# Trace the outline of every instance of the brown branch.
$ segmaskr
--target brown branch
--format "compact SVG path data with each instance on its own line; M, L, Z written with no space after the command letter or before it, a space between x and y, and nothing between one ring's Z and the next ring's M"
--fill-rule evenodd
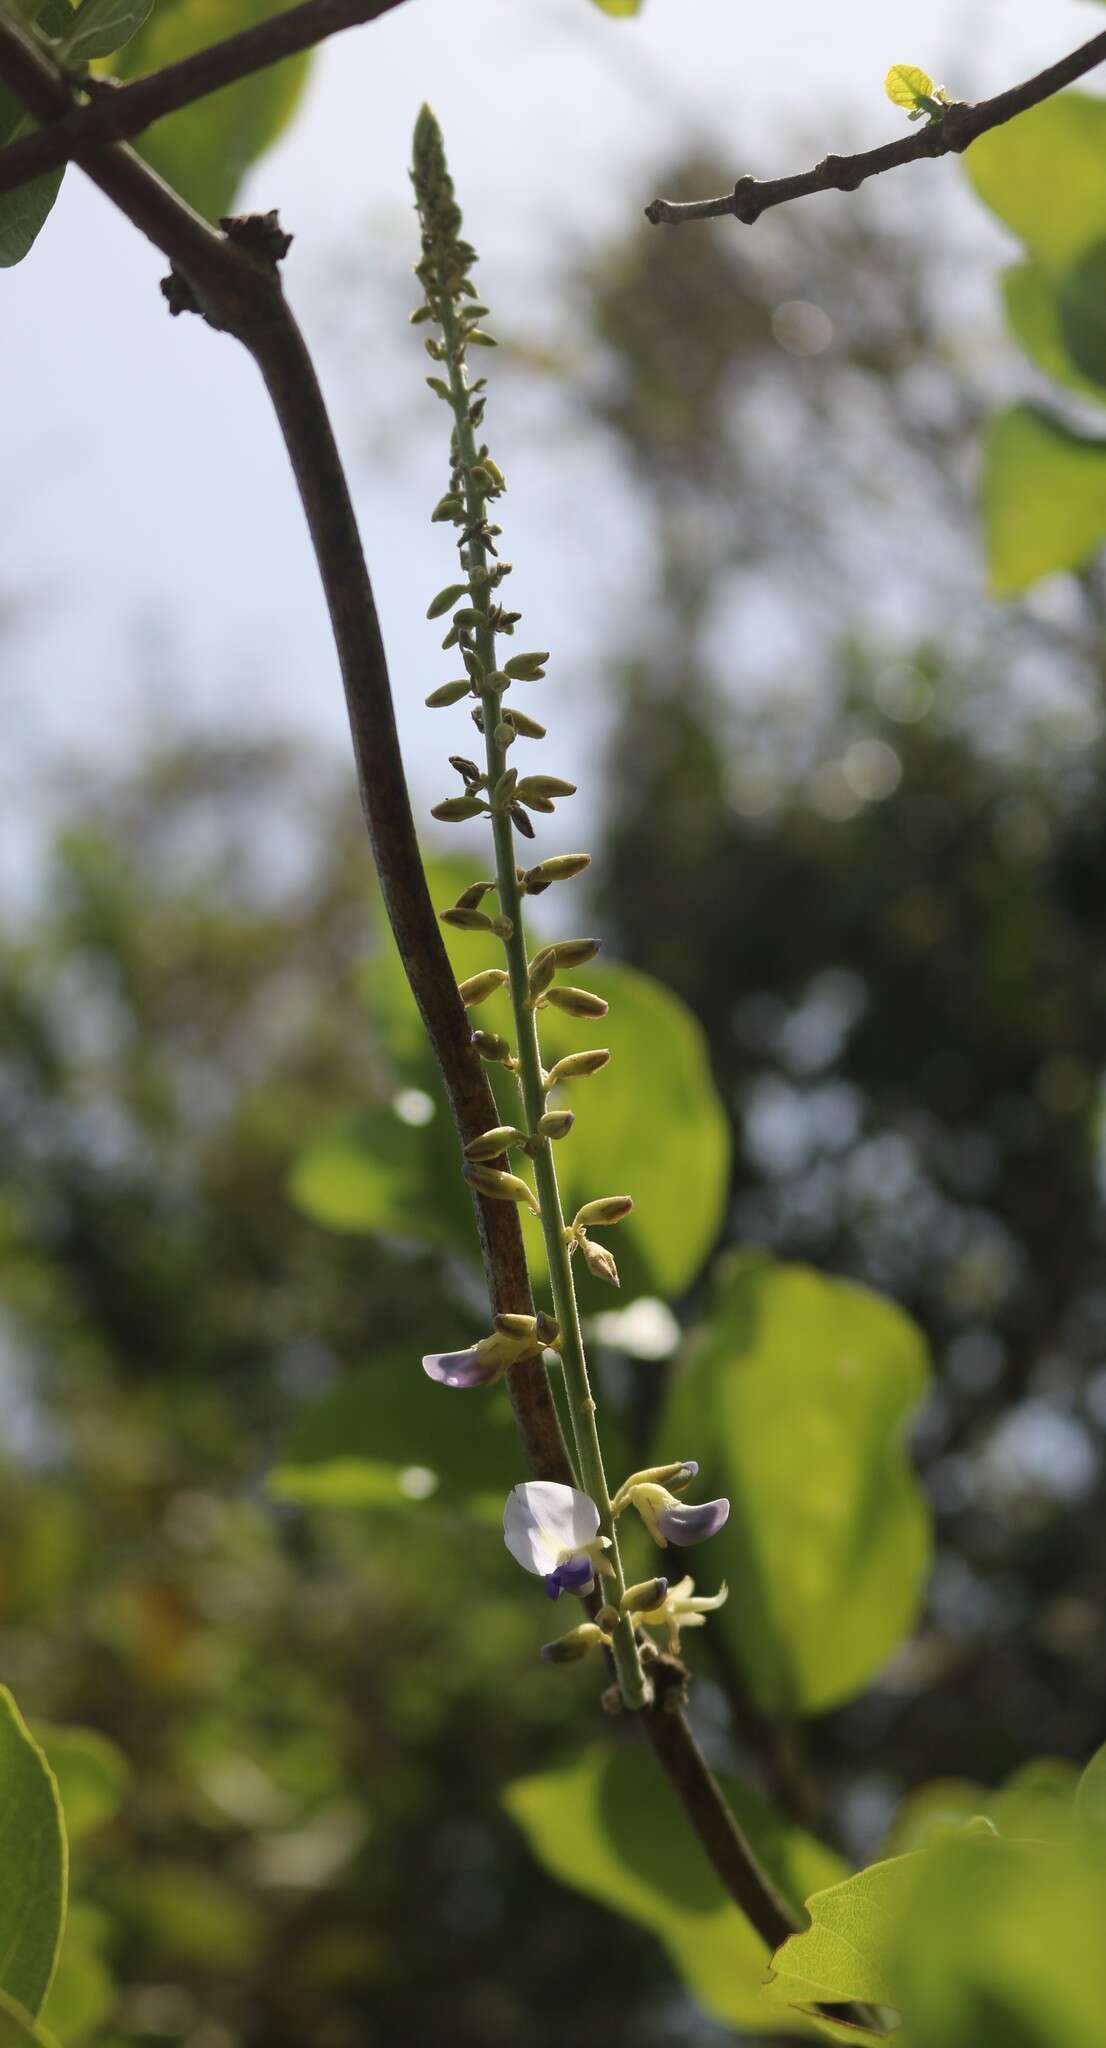
M0 148L0 195L80 155L85 145L134 137L160 119L213 92L311 48L336 32L377 19L402 4L402 0L300 0L300 3L134 82L119 85L110 80L94 81L94 97L81 102L68 95L46 119L48 125Z
M197 215L123 143L82 143L74 160L167 257L174 268L165 290L172 312L198 311L216 330L232 334L247 348L261 372L285 441L322 579L343 679L364 812L387 914L439 1066L462 1143L499 1121L485 1071L472 1047L471 1034L427 889L397 736L385 651L349 490L314 366L282 290L277 265L289 245L273 215L246 217L219 234ZM731 1814L689 1730L678 1697L641 1713L649 1740L729 1896L773 1948L798 1926ZM510 1380L511 1399L528 1462L535 1475L571 1483L572 1474L546 1374L538 1363L515 1370ZM494 1309L528 1311L531 1293L517 1210L508 1202L477 1204L482 1252ZM49 120L68 104L69 88L26 33L0 17L0 80L38 120Z
M654 199L644 211L652 224L673 224L732 215L750 226L769 208L826 190L853 191L869 178L918 160L962 153L981 135L1047 99L1106 60L1106 33L1100 33L1075 51L1018 85L979 103L951 102L940 118L888 144L848 156L828 155L810 171L764 182L749 176L740 177L731 192L706 200L683 202Z

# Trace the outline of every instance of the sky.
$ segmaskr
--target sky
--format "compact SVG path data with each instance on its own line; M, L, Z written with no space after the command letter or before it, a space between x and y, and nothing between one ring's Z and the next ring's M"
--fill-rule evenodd
M632 219L651 196L656 166L691 141L766 177L796 168L828 147L865 147L896 131L880 82L889 62L922 63L958 97L979 97L1015 81L1093 34L1103 16L1088 0L838 0L831 14L823 0L648 0L638 20L614 23L584 0L411 0L379 22L333 39L317 57L306 99L289 135L251 172L239 206L279 209L296 239L285 267L286 288L314 351L348 457L418 804L442 794L434 762L442 736L421 701L445 672L424 604L453 566L427 512L440 490L442 456L419 404L424 363L405 322L415 244L406 169L412 118L425 97L441 116L469 227L482 252L481 283L506 332L551 332L554 280L567 261ZM0 900L28 886L58 758L122 762L176 731L296 730L328 749L347 748L341 690L299 507L260 384L243 350L189 318L169 320L156 286L166 264L74 171L31 259L3 275L5 370L0 396L0 473L9 509L0 582L5 631L0 696L8 745L0 772ZM566 665L613 606L631 606L644 566L631 494L604 451L588 448L507 403L496 453L511 475L512 595L526 613L525 644L553 646ZM911 166L913 204L972 208L955 164ZM996 270L1003 256L1000 236L980 228ZM796 133L812 138L797 162Z

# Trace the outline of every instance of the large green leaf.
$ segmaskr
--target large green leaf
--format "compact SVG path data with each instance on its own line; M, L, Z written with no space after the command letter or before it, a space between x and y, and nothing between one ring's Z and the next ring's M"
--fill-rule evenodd
M80 65L116 52L140 29L152 11L153 0L82 0L65 34L61 53L68 64Z
M1071 1848L974 1836L951 1840L936 1850L910 1902L909 1916L900 1924L892 1968L897 2004L907 2017L910 2048L1101 2048L1106 2000L1106 1948L1101 1937L1106 1907L1106 1866L1084 1843Z
M296 108L306 76L308 58L291 58L209 96L155 124L137 143L143 155L199 211L214 220L231 208L239 183L250 164L275 141ZM120 77L134 77L175 62L216 41L253 25L279 11L269 0L159 0L154 12L111 65Z
M732 2026L795 2030L794 2015L764 2016L760 1992L768 1957L766 1946L724 1892L668 1786L642 1748L628 1744L595 1746L574 1761L512 1784L503 1796L508 1811L525 1833L534 1855L562 1882L648 1930L662 1942L681 1977L705 2009ZM738 1820L776 1884L797 1907L815 1885L836 1881L842 1866L831 1852L777 1815L744 1787L727 1781L724 1788Z
M630 1192L636 1201L633 1214L609 1237L621 1270L623 1298L646 1292L672 1297L684 1292L704 1264L720 1229L729 1176L729 1124L712 1082L704 1036L685 1005L649 977L615 963L581 969L579 978L611 1004L608 1017L587 1026L550 1007L539 1016L546 1066L568 1052L597 1044L611 1049L611 1064L601 1073L561 1091L578 1115L575 1128L555 1153L566 1214L599 1194ZM307 1212L330 1227L390 1232L477 1254L469 1196L460 1175L457 1144L425 1036L394 949L388 941L362 975L364 996L395 1065L398 1110L377 1107L322 1134L304 1152L292 1176L292 1194ZM494 940L447 929L447 949L459 980L494 962ZM438 862L428 870L434 901L446 907L478 872L468 864ZM508 998L501 993L472 1014L475 1023L513 1037ZM489 1069L504 1120L518 1120L518 1089L509 1074ZM537 1280L546 1272L539 1226L526 1215L524 1225L532 1272ZM434 1111L422 1125L403 1123L404 1090L417 1089ZM610 1293L581 1270L577 1279L585 1307L609 1306Z
M977 194L1039 260L1056 273L1064 269L1092 242L1106 235L1106 100L1071 91L1050 99L979 138L968 151L964 161Z
M725 1577L731 1595L713 1624L725 1628L756 1699L767 1712L789 1716L819 1712L861 1688L908 1633L914 1623L930 1552L929 1518L903 1447L904 1424L928 1384L923 1337L903 1312L863 1288L755 1255L730 1261L719 1281L711 1314L673 1388L655 1440L655 1456L697 1458L703 1466L698 1493L730 1495L731 1519L708 1548L710 1579Z
M0 1687L0 1991L33 2016L43 2003L55 1966L65 1918L67 1852L57 1785L41 1749L33 1739L7 1689Z
M1078 370L1065 343L1061 319L1059 290L1054 280L1042 265L1030 259L1009 267L1004 273L1002 283L1007 324L1020 346L1045 375L1081 395L1101 401L1103 395L1098 383Z
M1106 536L1106 440L1075 432L1037 406L1022 404L1001 411L989 424L985 437L982 493L986 550L991 588L999 598L1019 594L1044 575L1083 567L1095 554Z

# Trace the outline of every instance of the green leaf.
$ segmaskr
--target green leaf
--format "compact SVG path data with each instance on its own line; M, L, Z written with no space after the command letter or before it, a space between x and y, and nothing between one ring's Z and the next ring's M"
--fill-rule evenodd
M36 1723L33 1731L58 1784L67 1838L71 1847L115 1815L126 1792L130 1776L129 1763L117 1746L99 1732L85 1728Z
M57 2048L55 2037L14 1999L0 1990L0 2048L28 2048L28 2044L33 2044L33 2048Z
M547 1067L569 1052L595 1045L610 1047L612 1062L600 1075L571 1084L562 1094L577 1114L577 1125L555 1154L567 1214L598 1195L629 1190L636 1206L612 1240L621 1273L623 1300L645 1292L675 1297L691 1285L717 1239L727 1195L731 1144L728 1119L713 1086L703 1031L684 1004L649 977L613 963L582 969L580 979L610 1003L609 1015L587 1025L551 1008L541 1011L540 1028ZM456 1248L475 1258L477 1247L470 1200L460 1175L458 1147L419 1017L394 950L387 941L365 970L362 989L404 1087L418 1089L435 1108L428 1122L414 1129L388 1109L372 1110L320 1136L301 1157L290 1182L294 1199L317 1220L337 1228L392 1232ZM487 936L445 929L444 938L458 981L497 961ZM428 872L434 901L445 908L477 874L467 863L434 863ZM509 998L501 992L480 1007L479 1024L513 1040ZM518 1110L517 1086L501 1068L488 1069L503 1121L512 1121ZM532 1272L537 1280L546 1272L540 1230L528 1217L523 1223ZM586 1307L610 1306L610 1291L581 1271L578 1284ZM617 1162L619 1188L610 1187L612 1162Z
M11 267L22 261L29 252L55 203L64 173L64 166L56 170L45 172L0 197L0 267Z
M14 266L27 255L55 203L64 173L64 166L44 173L0 197L0 268ZM34 127L21 104L4 88L0 86L0 146L12 140L20 133ZM72 18L69 0L46 0L34 15L38 29L55 39L65 34Z
M1045 575L1081 568L1092 559L1106 536L1106 440L1075 432L1035 405L1021 404L1000 412L988 425L985 438L982 489L985 542L991 590L999 598L1020 594Z
M1097 384L1078 370L1066 346L1060 318L1059 292L1056 283L1042 265L1030 259L1010 267L1004 273L1002 283L1007 324L1019 345L1044 374L1081 395L1102 402L1102 391Z
M275 141L296 108L306 77L308 58L304 56L288 59L207 97L157 123L135 144L157 171L199 211L214 220L229 211L245 170ZM158 0L158 5L110 68L120 77L137 76L175 62L216 41L248 27L279 11L269 0Z
M1074 1825L1074 1802L1080 1775L1075 1766L1065 1759L1043 1758L1023 1765L997 1790L963 1779L936 1780L917 1789L903 1802L883 1849L884 1858L929 1846L980 1816L992 1822L999 1834L1011 1840L1028 1838L1061 1843L1071 1839Z
M907 1418L927 1387L925 1342L912 1322L894 1306L860 1287L755 1255L732 1259L722 1271L710 1315L671 1394L655 1439L654 1456L698 1458L702 1469L696 1493L731 1497L731 1519L709 1547L702 1567L710 1580L727 1579L730 1599L711 1625L724 1627L759 1706L783 1717L820 1712L861 1688L909 1632L915 1620L930 1553L929 1515L902 1445Z
M0 1991L34 2016L45 1999L57 1958L65 1916L67 1852L57 1785L40 1748L33 1739L7 1689L0 1687Z
M885 92L892 103L909 112L917 111L921 100L932 99L935 89L933 79L921 68L909 65L897 64L890 67L884 81Z
M1106 235L1106 100L1068 90L979 137L965 154L966 170L979 197L1054 274L1066 268L1090 244Z
M1106 236L1087 246L1061 279L1058 295L1059 322L1064 346L1077 370L1099 388L1106 386L1106 310L1103 303L1106 290L1106 240Z
M312 1505L335 1507L410 1507L419 1500L482 1513L489 1502L497 1519L510 1488L520 1477L517 1438L509 1405L502 1391L462 1393L441 1388L427 1378L416 1355L379 1356L368 1366L356 1368L308 1412L291 1436L281 1465L269 1476L270 1490L280 1497ZM449 1348L450 1333L444 1332L442 1348ZM467 1337L481 1333L474 1325ZM467 1340L458 1332L458 1346Z
M767 1959L767 1948L724 1891L691 1831L672 1791L644 1751L635 1746L601 1744L574 1760L510 1785L503 1796L507 1811L522 1829L535 1856L561 1882L645 1928L663 1943L675 1968L700 2004L724 2023L761 2032L766 2025L795 2033L793 2015L765 2016L760 1991ZM739 1822L782 1892L797 1906L815 1885L834 1880L842 1867L831 1852L779 1816L745 1788L727 1780L724 1788Z
M1082 1821L1094 1828L1106 1829L1106 1745L1102 1745L1090 1760L1079 1781L1075 1796L1076 1811Z
M110 55L124 45L141 27L152 11L154 0L82 0L61 42L60 53L69 64L81 64Z
M1101 1857L1080 1846L1068 1851L1050 1845L965 1836L945 1843L927 1859L890 1961L897 2006L907 2015L910 2048L1100 2048L1106 1996L1106 1948L1101 1940L1106 1901L1106 1871Z

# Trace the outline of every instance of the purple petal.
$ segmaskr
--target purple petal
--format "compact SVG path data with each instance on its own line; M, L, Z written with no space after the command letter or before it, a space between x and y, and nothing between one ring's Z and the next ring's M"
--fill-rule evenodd
M688 1546L711 1537L723 1527L729 1517L730 1505L729 1499L722 1498L709 1502L696 1505L675 1504L661 1509L657 1515L657 1522L665 1538L678 1546Z
M688 1459L683 1461L684 1470L688 1476L688 1482L698 1476L700 1468L698 1461Z
M475 1349L443 1354L429 1354L422 1358L423 1369L431 1379L448 1387L467 1389L489 1384L500 1376L501 1366L480 1360Z
M570 1556L559 1564L545 1579L546 1589L550 1599L556 1600L562 1591L579 1594L589 1588L594 1579L594 1567L588 1556Z

